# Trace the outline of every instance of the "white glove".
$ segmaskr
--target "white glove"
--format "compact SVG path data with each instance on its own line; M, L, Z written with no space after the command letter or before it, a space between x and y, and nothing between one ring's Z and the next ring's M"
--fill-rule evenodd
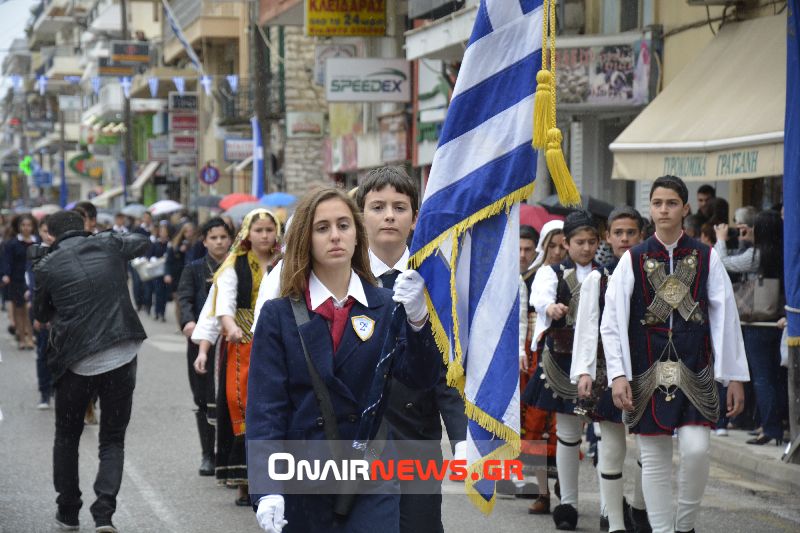
M455 444L454 451L454 460L462 460L467 461L467 445L466 441L460 441Z
M284 518L284 498L280 495L268 495L259 500L256 516L259 526L268 533L281 533L284 526L288 523Z
M420 323L427 317L428 312L424 294L425 283L422 277L416 270L408 270L399 274L395 282L393 300L398 303L402 304L405 308L408 320L413 323Z

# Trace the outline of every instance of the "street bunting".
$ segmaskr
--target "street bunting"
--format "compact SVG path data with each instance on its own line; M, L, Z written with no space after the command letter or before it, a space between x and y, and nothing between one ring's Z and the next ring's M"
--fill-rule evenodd
M305 24L306 34L310 36L328 37L333 36L365 37L370 36L383 36L386 32L386 0L305 0Z

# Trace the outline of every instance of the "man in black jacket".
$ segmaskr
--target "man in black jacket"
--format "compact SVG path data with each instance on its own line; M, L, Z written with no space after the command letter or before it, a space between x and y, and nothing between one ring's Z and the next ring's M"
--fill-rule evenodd
M78 452L85 411L90 400L95 395L99 397L102 409L99 438L99 468L94 487L97 498L90 508L98 532L115 532L111 520L116 508L116 498L122 480L125 432L130 418L137 363L136 355L146 335L130 300L126 277L127 262L145 251L150 242L144 236L134 234L122 235L109 232L92 235L84 230L84 219L76 212L62 211L51 215L49 230L56 240L51 250L35 263L36 285L34 307L35 320L52 323L46 359L55 384L55 402L54 485L58 493L56 523L63 530L79 530L79 511L82 505L78 474Z
M216 217L209 220L201 227L202 241L208 252L205 256L189 263L183 270L176 293L179 310L179 317L182 330L187 339L187 357L189 381L197 411L195 412L202 451L202 457L199 473L202 477L215 475L214 443L215 439L214 427L208 423L209 405L214 408L214 373L213 366L204 374L198 374L193 366L198 353L199 347L191 341L191 337L212 284L212 278L218 267L225 258L233 240L233 231L221 218Z

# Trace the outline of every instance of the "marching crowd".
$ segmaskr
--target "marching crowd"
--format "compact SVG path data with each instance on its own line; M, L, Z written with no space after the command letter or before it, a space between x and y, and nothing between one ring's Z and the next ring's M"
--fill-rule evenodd
M352 196L334 188L314 188L298 204L289 222L265 208L250 211L237 229L231 221L214 216L198 227L185 211L159 221L146 212L136 221L119 214L109 228L98 228L96 207L86 201L38 221L27 213L6 221L0 267L10 326L21 350L36 349L41 409L47 409L55 396L54 484L58 494L56 522L64 530L77 530L82 499L78 488L77 449L84 422L93 422L96 398L100 408L100 463L91 510L97 532L116 532L112 521L122 477L124 442L136 379L136 355L146 336L137 313L147 313L166 323L166 301L175 300L176 320L187 339L187 369L201 447L199 474L238 489L234 504L255 509L258 523L265 531L441 531L441 482L422 495L407 482L372 487L353 498L327 494L290 494L277 482L249 488L248 480L267 475L247 470L247 441L319 440L371 441L394 437L391 451L440 461L443 425L456 458L466 458L466 419L463 400L445 381L446 370L433 339L421 276L406 266L420 198L415 184L401 169L386 167L370 172ZM691 214L686 185L676 176L656 179L650 193L650 222L631 207L618 207L605 220L582 210L538 228L520 227L520 367L522 459L529 467L525 479L498 485L498 492L532 499L530 514L552 514L557 529L577 528L578 477L582 436L594 442L601 499L601 528L611 531L692 531L707 480L709 436L735 428L754 430L753 445L783 440L786 411L786 372L781 366L782 266L781 213L774 210L737 209L730 228L727 203L709 187L699 189L695 214ZM637 435L639 456L632 498L622 497L627 431ZM677 510L672 509L671 481L673 436L680 451ZM388 334L398 341L389 357L381 345ZM548 478L560 503L552 508Z

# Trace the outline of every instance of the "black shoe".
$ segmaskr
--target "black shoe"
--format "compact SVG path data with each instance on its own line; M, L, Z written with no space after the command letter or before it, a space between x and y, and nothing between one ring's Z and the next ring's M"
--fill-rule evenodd
M77 512L73 514L68 514L57 511L55 518L55 522L59 529L63 531L76 531L80 528L78 516Z
M757 437L746 441L747 444L756 445L764 445L768 443L774 439L763 434L762 434ZM783 444L783 438L779 438L774 440L777 447Z
M516 498L525 499L530 499L535 500L539 495L539 488L537 484L533 483L526 483L516 491Z
M517 492L516 485L512 481L508 480L499 480L496 484L496 492L498 495L509 496L515 496Z
M215 476L215 462L213 456L208 455L204 455L202 459L199 471L199 476Z
M110 519L103 520L97 520L95 524L95 533L118 533L118 529L113 525Z
M629 518L632 524L632 530L635 533L652 533L652 531L647 514L646 509L639 509L629 506L628 508L629 514Z
M575 507L569 504L560 504L553 510L552 515L557 530L575 530L578 522L578 513Z
M603 531L609 531L609 525L610 525L609 521L608 516L604 515L600 515L600 530Z
M15 326L11 325L9 325L7 329L9 334L13 336L17 333L16 332Z

